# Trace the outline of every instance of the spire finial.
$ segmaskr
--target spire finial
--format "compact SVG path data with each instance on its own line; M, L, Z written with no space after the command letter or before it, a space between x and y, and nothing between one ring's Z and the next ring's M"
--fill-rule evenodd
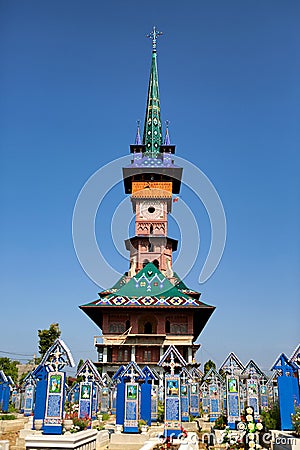
M156 43L157 37L163 34L157 30L154 26L153 31L148 35L152 40L152 46L153 46L151 67L149 83L145 122L143 136L143 143L146 147L146 153L151 157L156 158L162 143L162 131L160 115L160 104L158 80L157 62Z
M169 133L169 123L170 123L167 119L165 122L166 126L166 130L164 142L164 145L167 146L171 145Z
M153 30L147 35L146 36L146 37L151 39L152 41L152 48L153 52L156 52L156 47L157 37L161 36L163 33L157 30L155 26L153 26Z
M140 120L137 120L137 129L135 141L135 145L141 145L142 141L141 143L140 130Z

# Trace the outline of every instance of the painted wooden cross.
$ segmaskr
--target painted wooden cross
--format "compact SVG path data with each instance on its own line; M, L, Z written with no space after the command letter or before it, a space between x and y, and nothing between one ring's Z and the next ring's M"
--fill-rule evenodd
M183 382L183 384L186 384L187 378L187 376L185 372L184 371L181 375L181 378Z
M128 374L130 377L130 382L133 383L135 382L135 377L137 377L137 379L140 375L140 374L135 372L134 370L134 366L132 365L130 368L130 372L129 370Z
M45 365L48 365L52 371L60 371L66 364L66 363L62 358L63 354L60 350L58 345L54 352L50 354L50 356L49 360L45 362Z
M175 368L177 367L181 367L183 366L179 363L177 363L175 362L173 352L171 352L170 358L170 362L164 362L163 361L162 366L171 368L170 369L170 374L173 376L175 372Z
M250 367L249 372L249 376L251 381L254 381L255 377L254 376L256 372L255 371L253 367Z
M83 372L79 375L82 375L84 377L84 381L87 382L88 382L91 377L92 377L92 381L94 381L94 377L90 370L89 369L87 365L86 366L84 372Z

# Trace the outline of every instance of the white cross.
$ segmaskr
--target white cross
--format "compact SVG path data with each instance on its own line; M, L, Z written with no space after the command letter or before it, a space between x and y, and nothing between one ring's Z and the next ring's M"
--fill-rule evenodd
M179 363L175 363L174 358L173 352L171 352L170 359L171 359L169 363L165 362L161 365L170 368L170 374L173 375L174 375L176 366L177 367L181 367L183 366Z
M139 374L134 372L134 368L135 367L131 366L130 371L128 374L130 377L130 382L133 383L135 382L135 377L138 377L139 375Z

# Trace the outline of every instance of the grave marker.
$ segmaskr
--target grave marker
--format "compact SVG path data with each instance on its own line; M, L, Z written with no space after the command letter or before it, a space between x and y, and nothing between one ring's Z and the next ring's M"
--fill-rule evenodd
M236 422L241 419L240 414L240 409L239 386L239 377L236 375L226 375L227 398L227 419L228 425L231 429L235 429Z
M178 437L181 433L181 393L180 376L175 374L175 369L184 367L188 365L175 346L170 345L158 363L159 366L168 368L170 371L170 375L165 375L165 437Z
M208 389L209 403L209 407L210 421L212 422L216 420L221 414L223 407L223 403L224 381L221 375L212 367L205 376L203 380L207 383Z
M181 385L180 391L181 401L181 419L184 423L189 421L189 406L190 384L192 381L192 377L189 373L185 367L184 367L180 373Z
M297 375L298 373L298 366L293 362L288 360L287 356L283 352L278 358L273 366L271 370L278 370L277 384L278 382L279 404L280 410L281 426L282 430L292 430L293 426L291 420L291 416L294 412L294 403L299 404L299 384Z
M51 347L46 352L39 366L32 372L37 381L36 388L36 398L34 410L34 419L43 419L43 430L44 434L62 434L64 404L65 400L65 380L66 376L62 369L67 365L74 367L74 362L70 351L66 345L61 339L57 339Z
M151 426L152 414L152 409L157 409L157 394L155 398L152 395L153 388L154 386L154 382L158 380L156 376L151 369L147 365L141 370L145 376L145 380L141 385L141 391L140 418L146 421L149 426ZM156 397L156 405L152 405L152 402L155 402Z
M8 412L10 394L10 390L9 381L5 374L3 370L0 370L0 411L4 412Z
M24 394L24 416L30 416L32 413L34 409L35 391L35 383L32 376L32 378L28 379L25 385Z
M83 381L80 382L79 395L79 406L78 417L83 418L96 419L98 410L99 397L98 392L98 386L103 384L101 377L97 369L94 364L90 360L86 360L77 371L77 377L83 377Z

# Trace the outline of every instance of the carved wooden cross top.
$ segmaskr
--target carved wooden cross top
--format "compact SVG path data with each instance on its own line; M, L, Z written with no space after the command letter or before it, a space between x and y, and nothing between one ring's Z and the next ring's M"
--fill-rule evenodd
M170 374L173 375L174 375L176 366L177 367L181 367L183 366L179 363L177 363L175 362L173 353L171 353L170 356L170 362L164 362L162 365L162 366L171 368L170 369Z
M52 370L57 371L61 371L66 364L66 363L62 358L63 354L60 350L58 346L53 353L51 353L49 360L50 361L46 361L45 364L46 365L50 366Z
M93 375L89 369L88 366L86 366L84 371L81 375L84 377L84 381L87 382L88 382L91 376L92 376L94 382L94 378Z
M249 372L251 382L252 380L253 382L254 378L255 371L253 367L250 367Z
M134 370L134 366L131 366L130 370L128 374L130 377L130 382L133 383L135 382L135 377L139 378L138 377L141 375L137 373Z

